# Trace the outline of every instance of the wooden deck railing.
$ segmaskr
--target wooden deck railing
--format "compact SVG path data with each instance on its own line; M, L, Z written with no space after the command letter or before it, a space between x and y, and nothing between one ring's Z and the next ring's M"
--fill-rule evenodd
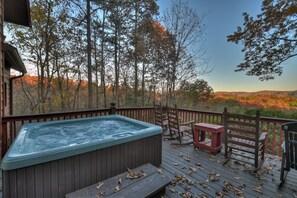
M154 123L154 112L153 108L120 108L116 109L112 107L106 109L90 110L70 112L57 113L43 114L29 115L17 116L6 116L2 118L2 139L1 146L2 150L1 153L3 157L7 150L16 136L21 126L26 123L39 122L45 122L57 120L62 120L84 118L88 117L101 116L108 115L114 113L135 119L140 120L145 122ZM281 155L281 144L283 140L283 133L280 128L281 124L292 121L296 121L297 120L282 119L261 117L261 131L265 131L269 133L268 140L268 144L267 148L269 153L275 155ZM217 124L222 124L222 113L214 112L200 111L185 109L179 109L179 115L185 122L193 120L195 123L202 122Z

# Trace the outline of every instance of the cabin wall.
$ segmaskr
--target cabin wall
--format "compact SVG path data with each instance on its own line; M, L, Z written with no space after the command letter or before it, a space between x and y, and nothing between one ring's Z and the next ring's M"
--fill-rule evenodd
M2 122L3 110L3 101L2 97L3 91L3 87L2 89L4 78L3 79L4 68L4 62L3 53L4 53L2 49L2 44L4 40L3 30L4 10L4 0L0 0L0 79L1 77L0 82L0 137L2 142Z

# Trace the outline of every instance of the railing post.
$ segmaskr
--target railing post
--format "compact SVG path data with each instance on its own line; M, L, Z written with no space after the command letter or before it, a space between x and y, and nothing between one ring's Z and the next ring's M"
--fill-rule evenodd
M116 114L116 103L110 103L110 115Z
M1 158L2 160L4 156L7 151L8 146L7 141L7 123L2 123L2 138L1 153Z

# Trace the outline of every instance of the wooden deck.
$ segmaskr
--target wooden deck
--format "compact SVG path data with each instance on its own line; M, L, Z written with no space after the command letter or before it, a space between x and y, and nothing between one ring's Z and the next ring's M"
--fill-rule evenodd
M222 154L218 154L214 156L204 151L194 149L192 145L181 147L173 147L170 145L170 141L163 141L163 156L161 170L169 172L175 184L167 187L165 196L166 198L185 197L185 198L192 197L248 197L274 197L297 198L297 171L291 170L289 173L285 183L281 189L278 189L280 164L281 163L277 157L268 157L258 174L251 173L247 168L232 161L228 162L227 166L223 166L224 159ZM0 174L0 198L2 198L2 174Z
M220 153L214 156L202 150L197 150L191 145L183 147L172 147L169 141L163 141L163 150L162 169L171 173L172 178L176 180L176 185L171 185L167 188L165 197L276 197L297 198L297 171L291 170L288 175L285 183L280 190L278 187L280 172L280 166L281 162L278 157L272 156L267 157L265 163L257 174L253 174L248 167L245 167L231 160L223 167L224 157Z

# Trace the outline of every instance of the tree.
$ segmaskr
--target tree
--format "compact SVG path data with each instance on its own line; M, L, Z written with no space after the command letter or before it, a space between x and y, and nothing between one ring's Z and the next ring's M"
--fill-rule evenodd
M186 0L173 0L172 5L169 9L165 11L162 21L167 31L169 31L170 37L169 37L171 45L169 49L170 51L168 55L168 64L165 70L167 78L167 87L166 87L168 95L167 99L167 103L171 103L171 100L175 98L174 96L174 92L177 86L177 83L183 80L188 79L192 79L199 74L201 75L207 73L205 58L204 56L205 52L204 43L205 27L203 23L203 16L198 16L195 10L191 8Z
M261 81L273 79L275 75L281 76L283 69L284 68L280 65L287 60L297 55L296 49L297 45L297 6L296 1L272 0L264 0L262 3L262 14L257 15L255 19L247 13L243 13L244 21L243 27L238 27L236 32L227 36L228 42L233 42L237 44L240 42L244 45L242 52L244 52L244 61L237 66L236 72L241 71L246 71L246 75L253 76L258 76Z
M37 97L31 99L36 100L37 108L39 113L44 113L47 111L46 107L46 103L49 98L49 96L51 81L55 73L57 68L54 68L55 51L55 46L63 40L63 35L67 34L67 27L63 27L66 22L67 24L67 13L70 8L68 2L59 0L53 1L47 0L45 1L37 0L32 2L31 7L32 28L30 29L19 27L15 25L9 25L8 27L12 36L12 43L29 54L29 61L37 67L38 83Z
M155 0L142 0L140 1L131 1L132 12L131 13L132 17L133 31L131 32L132 36L132 45L134 49L133 53L134 63L134 104L137 105L138 103L138 88L139 84L138 79L138 65L140 61L139 59L141 55L142 51L142 49L138 46L141 45L141 35L139 30L141 30L142 29L138 27L146 21L151 21L153 16L157 14L158 8L157 4L156 4Z
M199 104L197 103L206 101L212 97L213 91L212 87L207 84L209 83L205 81L200 79L196 79L193 83L186 81L181 82L178 93L179 97L180 102L181 100L181 105L185 106L185 105L188 101L188 104L193 106Z

